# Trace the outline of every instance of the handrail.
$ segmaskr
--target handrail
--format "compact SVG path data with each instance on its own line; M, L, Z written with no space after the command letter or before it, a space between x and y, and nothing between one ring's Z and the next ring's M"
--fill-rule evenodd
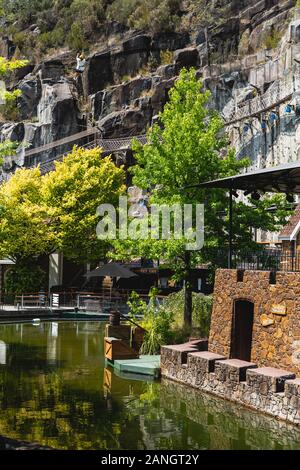
M276 87L272 87L267 90L265 94L258 96L250 100L239 106L239 108L232 111L231 115L226 121L226 126L233 124L241 120L256 116L264 112L266 112L287 101L291 99L295 90L295 86L294 81L292 77L282 83L281 81L277 83Z
M143 331L148 332L147 330L135 322L129 317L127 317L120 312L117 312L121 315L119 316L123 318L127 321L128 321L138 327L142 329Z
M41 153L44 151L50 150L54 148L65 144L74 142L82 139L82 138L97 134L100 131L95 127L93 127L67 137L49 143L42 146L38 147L25 151L25 157L31 156L36 154Z

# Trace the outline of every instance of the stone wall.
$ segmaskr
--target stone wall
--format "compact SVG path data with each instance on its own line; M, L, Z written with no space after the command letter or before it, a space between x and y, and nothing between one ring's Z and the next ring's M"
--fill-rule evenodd
M200 424L210 449L236 449L236 442L240 443L238 448L249 449L277 450L282 448L290 450L299 448L299 428L285 421L277 420L270 416L250 410L226 400L221 400L215 396L193 388L187 389L185 385L163 378L160 387L160 401L161 407L171 413L176 413L180 416L184 415L190 420L191 430L194 423ZM172 432L176 434L176 426Z
M214 295L214 303L209 341L209 351L228 357L232 357L232 344L231 340L232 334L235 300L247 300L254 303L254 316L251 355L251 361L256 363L260 366L269 366L283 368L300 374L300 273L288 272L276 272L276 279L270 282L270 273L265 271L244 271L242 282L238 282L238 275L237 270L220 269L216 272Z
M222 355L205 351L200 352L189 345L181 345L179 346L164 346L161 351L161 370L162 376L246 406L294 424L300 425L300 380L295 378L295 374L283 370L272 368L258 368L256 364L234 359L226 360Z

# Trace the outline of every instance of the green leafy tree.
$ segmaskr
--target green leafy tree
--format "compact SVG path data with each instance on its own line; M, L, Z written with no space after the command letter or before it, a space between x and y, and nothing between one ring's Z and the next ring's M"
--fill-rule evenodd
M0 166L3 162L4 157L9 156L15 155L18 147L19 145L19 143L14 141L8 140L5 141L1 143L0 144Z
M63 251L66 257L78 262L97 260L106 254L107 244L97 238L96 231L97 224L99 219L96 212L98 206L102 203L111 203L117 206L119 195L125 190L124 181L124 170L116 166L109 157L101 158L101 148L87 150L75 147L72 152L61 162L57 162L55 170L47 175L41 176L39 168L18 170L9 180L0 187L0 256L9 258L17 263L8 280L8 288L18 292L24 288L27 292L35 285L37 289L41 282L36 282L39 272L34 268L39 257L49 254L57 249ZM14 147L14 143L6 143L7 151Z
M21 96L21 92L18 88L12 91L8 91L4 89L0 89L0 100L5 103L0 105L0 111L5 119L10 120L16 120L18 117L17 99ZM0 81L8 77L12 73L16 70L25 66L29 62L26 60L8 60L3 57L0 57Z
M216 247L225 247L228 239L228 213L227 208L228 200L224 190L207 190L196 187L199 183L237 173L250 163L247 159L237 161L233 150L227 149L228 141L223 129L224 124L218 113L207 106L211 93L202 91L202 83L197 80L195 71L183 69L169 94L169 100L160 116L161 126L155 124L148 133L148 142L143 146L136 141L133 146L137 164L132 168L134 184L150 192L150 204L190 204L205 203L205 250L197 251L186 251L186 239L154 240L119 240L115 242L115 258L128 259L140 256L162 260L175 270L177 278L185 280L185 299L184 318L187 325L191 325L192 305L192 297L190 277L191 268L201 261L211 261L207 248ZM234 244L238 247L253 248L252 228L260 228L264 230L277 230L283 222L286 215L285 206L285 199L280 196L266 197L262 201L252 201L250 205L242 201L234 202ZM275 203L278 209L275 213L265 210Z

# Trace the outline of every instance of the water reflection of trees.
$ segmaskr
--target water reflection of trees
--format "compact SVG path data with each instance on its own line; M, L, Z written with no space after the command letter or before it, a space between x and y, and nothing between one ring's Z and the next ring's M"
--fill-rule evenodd
M103 368L103 330L96 326L69 324L58 328L58 333L54 342L47 326L40 330L32 326L23 329L22 335L11 326L5 329L0 328L0 337L8 346L6 351L7 365L0 365L0 435L62 449L168 449L235 448L299 448L300 434L297 428L201 393L196 390L165 380L160 383L143 382L116 376L110 368ZM49 343L52 347L49 357Z

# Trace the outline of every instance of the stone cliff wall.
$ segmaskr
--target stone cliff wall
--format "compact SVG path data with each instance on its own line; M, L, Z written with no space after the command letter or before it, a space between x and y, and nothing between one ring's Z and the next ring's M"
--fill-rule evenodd
M212 92L211 105L217 108L228 122L234 117L234 112L258 94L262 95L283 81L288 73L298 76L297 59L300 55L299 13L295 6L296 0L224 1L210 2L206 15L207 29L183 8L183 13L186 17L186 29L179 32L150 34L149 32L125 31L117 38L114 34L103 43L95 46L87 61L82 83L74 78L75 53L71 51L60 52L38 64L31 64L18 71L8 85L19 87L23 93L19 101L21 123L7 122L0 125L0 138L24 141L31 149L83 130L88 125L98 125L103 137L121 137L144 133L156 119L168 98L168 92L182 67L196 67L205 87ZM238 158L246 155L251 159L254 167L264 167L300 158L300 134L298 106L298 96L296 92L292 98L292 113L285 114L285 102L276 109L279 119L269 123L269 112L238 121L227 126L231 142L237 150ZM17 167L25 164L22 155L17 158L7 158L4 168L7 177ZM3 38L0 44L1 54L11 57L15 50L10 38ZM45 154L44 159L55 157L55 152ZM262 129L262 121L267 124Z

